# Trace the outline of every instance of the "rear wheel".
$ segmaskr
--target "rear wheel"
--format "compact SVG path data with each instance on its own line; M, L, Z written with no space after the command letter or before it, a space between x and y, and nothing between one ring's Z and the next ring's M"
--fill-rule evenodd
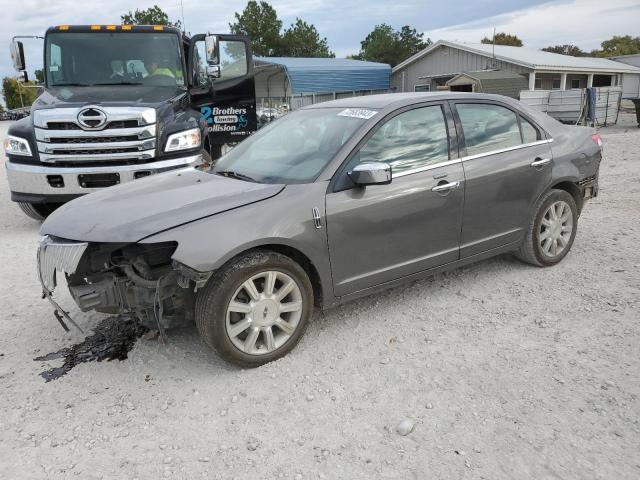
M18 202L18 206L22 211L24 213L31 218L40 221L42 221L48 216L56 209L60 206L60 204L46 203L42 203L36 204L32 203Z
M307 274L301 266L286 256L270 251L255 251L238 258L211 278L203 290L197 294L195 314L197 327L204 341L226 360L244 367L257 367L281 357L291 351L303 335L313 310L313 289Z
M522 260L537 266L551 266L557 264L567 255L573 244L577 229L578 214L575 200L571 194L562 190L549 190L538 202L534 216L529 225L524 242L516 254Z

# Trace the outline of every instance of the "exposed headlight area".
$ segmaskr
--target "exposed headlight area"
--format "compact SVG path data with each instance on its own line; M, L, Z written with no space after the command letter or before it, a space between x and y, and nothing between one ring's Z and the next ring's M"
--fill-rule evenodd
M201 133L199 128L195 128L175 133L170 135L167 140L165 148L165 152L172 152L193 149L199 147L201 143Z
M175 269L171 258L178 245L174 241L152 244L82 243L45 237L41 243L39 255L39 269L44 288L51 293L55 285L55 270L66 275L66 282L73 299L82 311L94 310L103 313L129 315L147 326L161 329L176 325L188 319L191 309L184 307L192 301L193 291L198 279L185 278L183 271Z
M9 135L8 135L4 142L4 146L5 154L10 155L28 156L32 156L31 150L28 142L26 139Z

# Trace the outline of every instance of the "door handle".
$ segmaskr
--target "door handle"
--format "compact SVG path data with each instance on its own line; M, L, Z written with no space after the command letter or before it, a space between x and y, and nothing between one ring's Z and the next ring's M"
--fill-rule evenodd
M457 181L453 182L440 184L432 188L432 192L441 192L458 188L460 185L460 181Z
M543 167L551 163L552 159L551 158L547 158L541 159L543 158L538 158L530 164L530 166L535 168L539 167Z

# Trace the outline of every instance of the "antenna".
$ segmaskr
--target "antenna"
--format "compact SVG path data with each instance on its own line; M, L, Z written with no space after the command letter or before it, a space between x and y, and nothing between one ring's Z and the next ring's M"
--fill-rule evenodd
M495 43L496 31L496 27L494 26L493 36L492 45L492 54L494 62L495 65Z
M184 18L184 15L183 2L184 1L180 0L180 4L182 21L183 31L186 32L186 26Z

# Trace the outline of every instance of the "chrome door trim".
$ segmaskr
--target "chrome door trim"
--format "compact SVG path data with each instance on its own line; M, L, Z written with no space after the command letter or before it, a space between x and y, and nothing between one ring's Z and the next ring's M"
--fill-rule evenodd
M517 150L527 148L534 146L552 143L554 139L546 139L524 144L518 145L511 147L485 152L478 154L465 156L460 159L463 161L471 160L484 157Z
M462 159L458 158L456 159L450 160L431 165L424 166L398 173L393 173L392 180L396 178L409 175L426 171L438 168L456 164L461 163Z
M393 179L397 178L447 166L452 165L466 161L471 160L506 152L513 151L534 146L553 143L553 139L551 138L529 143L492 151L486 152L479 154L462 157L431 165L424 166L398 173L393 173Z

